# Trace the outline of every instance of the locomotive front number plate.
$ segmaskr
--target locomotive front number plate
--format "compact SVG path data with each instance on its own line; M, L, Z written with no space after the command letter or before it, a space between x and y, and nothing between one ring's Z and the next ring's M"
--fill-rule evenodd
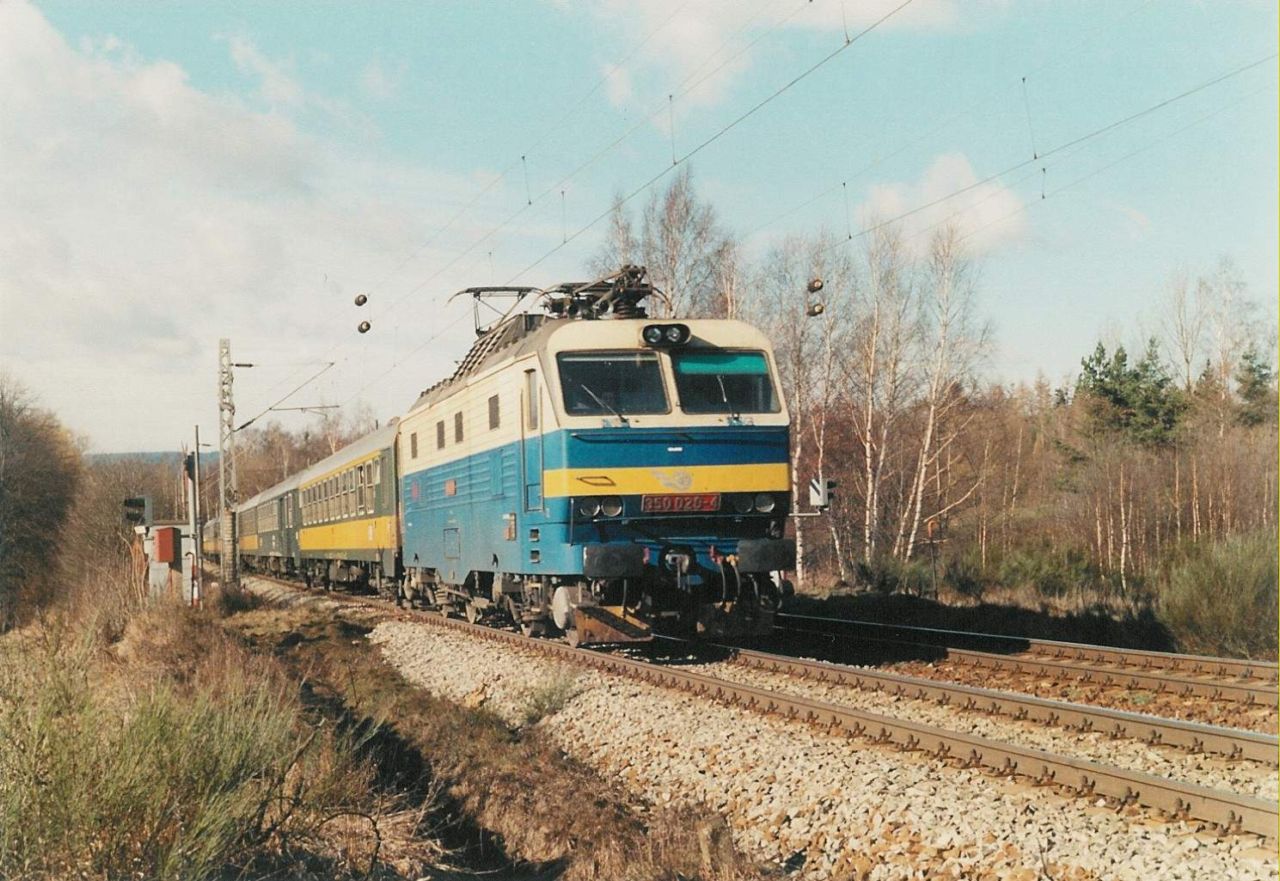
M721 504L721 495L717 493L642 495L642 513L701 513L719 511Z

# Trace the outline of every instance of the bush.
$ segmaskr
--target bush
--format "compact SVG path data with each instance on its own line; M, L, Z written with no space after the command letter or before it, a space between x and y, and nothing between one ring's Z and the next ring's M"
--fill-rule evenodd
M970 555L963 555L946 563L942 581L961 596L981 601L986 592L987 584L979 563Z
M1161 570L1156 579L1156 595L1160 616L1173 632L1182 650L1222 655L1237 655L1249 657L1275 657L1277 650L1277 630L1278 576L1276 534L1272 532L1260 532L1215 542L1200 542L1179 550Z
M327 820L370 798L371 771L357 759L355 745L308 721L294 688L278 669L235 645L208 618L176 607L147 612L132 622L114 651L102 645L94 628L78 629L56 619L0 644L0 876L205 879L298 851L318 852Z
M524 725L534 725L542 719L558 712L580 691L577 675L571 671L566 669L544 683L529 689L522 695L521 712Z
M1059 551L1043 547L1019 549L1005 556L999 563L997 578L1003 586L1013 589L1032 588L1040 597L1059 598L1098 584L1098 575L1084 554L1075 548Z
M921 596L932 592L933 578L930 562L918 560L904 562L891 558L882 558L869 565L864 562L857 563L857 578L862 584L880 594L887 595L897 592L908 593Z

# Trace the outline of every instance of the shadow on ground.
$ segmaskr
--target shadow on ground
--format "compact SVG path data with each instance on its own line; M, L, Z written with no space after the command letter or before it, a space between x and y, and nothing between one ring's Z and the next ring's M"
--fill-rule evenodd
M1093 610L1069 614L1050 613L1021 607L992 604L958 607L914 596L867 593L820 598L800 595L791 599L778 619L780 629L775 635L752 643L750 647L853 664L875 664L913 660L938 660L945 656L945 648L961 648L1011 654L1027 650L1029 638L1161 651L1176 651L1176 644L1169 630L1147 609L1120 616ZM906 627L929 628L931 632L909 631ZM867 622L856 627L846 621Z

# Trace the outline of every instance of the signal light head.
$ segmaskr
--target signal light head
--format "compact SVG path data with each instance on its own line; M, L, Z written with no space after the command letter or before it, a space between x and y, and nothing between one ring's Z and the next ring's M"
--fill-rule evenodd
M662 346L676 346L686 344L691 337L691 332L687 325L681 324L651 324L644 327L642 331L642 339L646 345L657 347Z

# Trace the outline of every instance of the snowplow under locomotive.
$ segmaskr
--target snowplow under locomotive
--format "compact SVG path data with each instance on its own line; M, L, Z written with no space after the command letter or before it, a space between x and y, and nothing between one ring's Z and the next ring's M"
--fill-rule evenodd
M794 566L794 544L784 536L790 503L789 424L768 339L748 324L722 319L650 320L642 302L653 293L640 269L630 267L608 280L541 290L476 288L463 292L479 299L496 293L540 297L544 312L511 314L481 334L452 377L426 390L397 423L266 491L237 510L240 524L295 529L297 536L263 540L242 530L241 559L251 569L263 568L327 583L367 584L411 603L515 623L527 632L563 633L572 644L646 641L656 633L720 635L766 633L787 584L781 576ZM395 524L383 524L390 504L398 514ZM279 508L264 520L256 511L273 504Z

